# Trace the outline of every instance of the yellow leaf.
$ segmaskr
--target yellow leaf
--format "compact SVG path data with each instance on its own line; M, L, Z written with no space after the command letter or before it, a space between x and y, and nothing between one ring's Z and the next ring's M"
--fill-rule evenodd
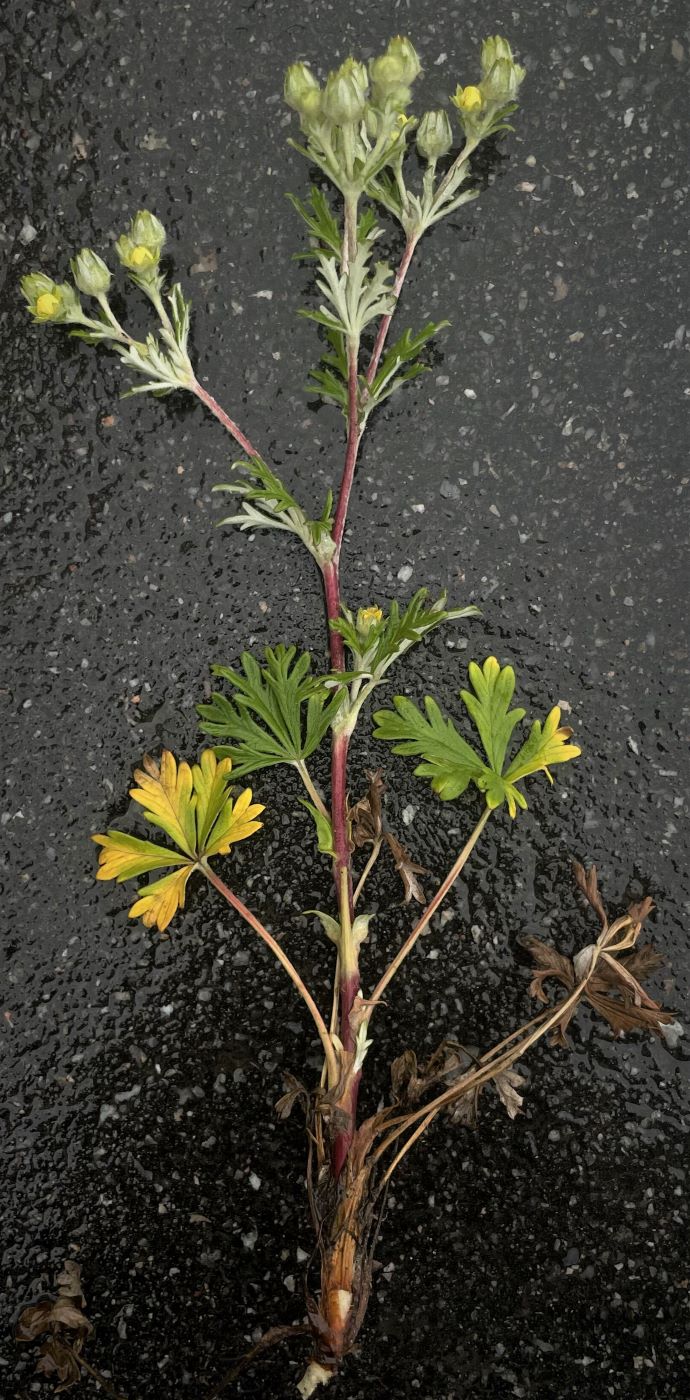
M203 852L216 822L229 800L227 788L232 766L231 757L225 757L219 762L213 749L207 749L202 752L199 763L192 767L192 778L195 797L196 834L197 850Z
M185 863L185 858L175 852L151 842L146 841L126 833L110 830L105 835L97 834L90 838L102 848L99 854L99 867L96 878L100 880L114 879L120 882L165 866Z
M143 807L146 818L166 832L180 849L190 856L195 854L196 830L192 792L193 781L191 769L186 762L180 763L179 768L173 754L163 749L160 766L147 754L143 759L143 769L135 770L134 776L138 786L130 790L130 796Z
M161 932L166 929L178 909L184 908L186 885L195 865L190 863L143 888L138 892L139 897L129 911L129 918L141 917L145 927L157 926Z
M212 838L204 853L207 857L215 854L226 855L232 844L245 839L261 828L262 823L256 820L259 814L264 811L264 805L252 803L252 791L248 787L240 795L234 803L229 799L218 819L211 834Z

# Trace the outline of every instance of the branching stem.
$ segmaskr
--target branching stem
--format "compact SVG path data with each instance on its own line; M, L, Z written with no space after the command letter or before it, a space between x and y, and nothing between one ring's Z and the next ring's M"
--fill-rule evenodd
M471 835L452 867L418 921L379 981L371 997L371 1011L380 1002L387 987L427 926L439 906L459 876L478 840L491 814L490 808L486 807Z
M336 1082L338 1075L338 1065L332 1041L320 1011L300 975L280 944L253 913L215 873L206 862L200 861L200 867L211 884L242 917L269 948L286 971L310 1012L323 1046L329 1074L329 1081Z
M205 388L195 379L190 387L191 391L214 415L236 440L248 457L252 458L261 456L236 423L225 411Z

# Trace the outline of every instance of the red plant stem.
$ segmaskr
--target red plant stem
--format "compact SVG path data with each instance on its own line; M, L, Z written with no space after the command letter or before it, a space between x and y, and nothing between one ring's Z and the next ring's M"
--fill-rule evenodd
M345 460L335 515L332 533L336 546L338 558L342 544L351 492L362 433L359 420L358 347L356 342L350 341L348 345L348 428Z
M419 237L418 235L410 238L406 245L396 276L393 288L396 304L390 312L383 316L376 339L370 362L366 372L367 383L371 385L376 375L387 337L391 322L397 308L397 302L413 257Z
M323 564L322 571L327 617L328 624L341 616L339 577L339 569L336 557L331 561ZM329 624L329 648L332 667L334 671L343 671L345 667L344 642L340 634L333 631Z
M261 457L259 453L235 422L224 410L212 396L196 379L191 387L191 391L198 397L231 434L250 458Z

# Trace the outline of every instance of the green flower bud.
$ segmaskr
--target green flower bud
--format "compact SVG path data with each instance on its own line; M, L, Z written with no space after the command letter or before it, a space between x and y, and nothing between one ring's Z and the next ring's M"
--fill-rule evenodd
M384 615L382 611L379 607L374 605L359 609L357 614L356 623L357 632L362 641L366 641L373 628L377 627L379 623L383 620Z
M365 64L351 56L343 62L338 71L338 75L344 77L351 77L361 92L365 97L369 88L369 76Z
M453 136L451 125L447 113L443 110L433 110L425 113L421 119L417 133L416 141L419 154L428 161L434 161L448 154L452 146Z
M385 54L370 61L369 69L372 85L377 97L385 97L390 89L402 83L404 79L404 69L398 58Z
M315 116L320 105L321 92L319 83L309 67L303 63L296 63L288 67L285 75L284 88L284 98L287 104L301 115Z
M35 321L42 323L49 322L57 324L79 320L81 316L81 307L74 289L68 284L57 284L45 274L38 272L25 275L21 280L21 290L28 304L28 308Z
M355 80L350 74L341 74L337 71L330 74L327 80L323 96L323 111L325 116L336 125L359 122L363 117L365 109L365 96Z
M525 70L519 65L505 58L499 58L492 66L489 72L482 80L480 86L484 100L500 103L512 100L517 97L520 85L525 75Z
M71 262L72 275L77 288L83 293L94 297L107 293L111 282L111 274L104 261L94 252L87 248L83 248Z
M397 61L401 68L400 79L405 85L411 85L421 72L421 64L417 53L410 40L403 36L398 35L389 41L387 55Z
M512 63L513 55L509 42L501 36L489 37L483 41L481 51L481 66L483 76L487 76L497 59L505 59Z
M165 229L156 216L145 210L139 210L131 221L129 234L134 245L141 245L156 251L159 256L165 244L166 238Z

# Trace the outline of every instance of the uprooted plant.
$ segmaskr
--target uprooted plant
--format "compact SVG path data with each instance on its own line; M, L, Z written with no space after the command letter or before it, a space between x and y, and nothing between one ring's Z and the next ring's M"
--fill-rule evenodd
M178 283L167 290L160 262L166 233L154 215L139 211L115 248L129 279L149 299L160 324L143 342L126 332L109 299L112 275L98 254L84 248L71 263L75 287L35 272L24 279L24 291L36 321L67 325L74 336L114 349L128 368L144 378L130 393L191 392L211 410L243 450L230 482L214 488L235 498L234 511L221 522L250 532L279 531L297 536L322 575L331 666L315 675L310 656L280 641L259 660L245 652L238 667L214 666L220 689L199 710L202 731L214 741L191 767L165 750L159 760L146 756L130 795L170 845L115 830L93 837L101 848L98 879L123 881L166 870L141 888L129 914L162 931L184 905L189 879L200 875L275 955L310 1013L323 1050L323 1073L313 1090L290 1076L278 1108L284 1118L298 1102L307 1118L309 1199L320 1259L320 1287L307 1312L313 1352L299 1389L305 1397L334 1376L361 1329L371 1284L372 1252L387 1184L409 1151L440 1113L471 1125L483 1087L492 1085L512 1118L522 1102L516 1062L543 1036L565 1043L565 1027L584 1000L618 1032L640 1027L658 1033L671 1020L640 983L656 963L656 953L636 945L651 904L647 899L609 924L593 873L578 868L578 881L601 921L601 934L571 960L533 938L528 947L538 966L531 989L548 1006L483 1054L474 1055L447 1037L424 1066L409 1048L394 1062L392 1103L362 1121L357 1095L381 1006L403 964L461 874L488 821L525 809L524 781L580 753L556 705L514 744L525 710L512 707L515 673L493 657L471 665L461 704L477 735L472 743L431 696L421 709L403 695L374 712L374 738L417 760L416 772L443 802L461 802L463 818L478 800L478 816L452 867L428 903L418 877L425 873L385 824L381 771L369 773L368 792L349 806L348 753L351 737L397 661L435 628L476 615L476 607L450 607L421 588L406 605L347 607L341 583L347 512L360 446L374 410L424 370L424 346L447 322L429 323L390 342L389 331L408 269L422 236L480 194L471 159L480 146L507 130L524 75L504 37L484 41L477 83L458 88L450 100L460 131L459 142L446 109L411 115L412 89L421 67L410 40L399 37L367 65L350 57L321 85L309 67L298 62L286 72L285 99L299 116L302 138L292 143L318 173L305 201L289 196L309 235L306 256L315 263L318 304L302 311L322 329L325 345L320 365L311 373L307 390L343 411L346 457L339 486L315 512L302 503L196 377L188 346L190 307ZM263 809L248 788L233 795L232 782L276 764L290 764L300 775L318 849L332 866L336 903L332 911L313 911L335 948L332 1005L321 1008L284 946L226 881L224 862L234 844L258 832ZM370 920L364 901L367 879L382 851L391 855L402 879L406 903L425 906L385 970L361 983L361 963ZM382 214L403 230L403 248L397 273L376 257ZM312 754L331 736L331 794L321 793L308 768ZM566 996L549 1005L544 986L560 981ZM96 311L84 311L78 292L96 299ZM327 183L338 191L335 205L326 196Z

